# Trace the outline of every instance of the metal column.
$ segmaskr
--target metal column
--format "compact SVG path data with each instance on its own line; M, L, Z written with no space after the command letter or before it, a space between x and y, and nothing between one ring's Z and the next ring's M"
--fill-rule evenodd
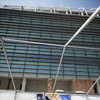
M20 90L24 92L26 87L26 83L27 79L25 78L23 78L22 85L22 89Z

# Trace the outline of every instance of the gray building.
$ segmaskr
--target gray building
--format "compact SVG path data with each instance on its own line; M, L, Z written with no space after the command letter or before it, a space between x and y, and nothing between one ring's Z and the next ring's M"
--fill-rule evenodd
M62 52L62 47L79 28L88 18L92 13L92 9L88 11L84 9L83 10L79 9L73 10L67 8L65 9L50 9L43 8L33 9L24 9L18 8L8 9L7 6L4 8L0 8L0 39L1 37L3 41L3 45L1 41L0 44L0 89L13 89L13 85L12 84L8 66L7 64L7 60L5 58L3 47L4 45L7 55L12 74L14 78L15 85L17 90L21 90L40 92L44 90L48 90L48 80L50 80L51 84L51 89L54 82L55 77L58 69L60 59ZM78 91L82 91L86 92L97 78L100 74L100 18L99 13L93 20L70 44L66 49L61 67L55 90L60 89L66 91L73 92ZM97 92L98 91L97 87L100 87L98 82L98 84L92 92L93 93ZM39 43L46 43L50 45L42 45ZM23 82L24 86L21 86ZM86 88L83 91L82 88Z

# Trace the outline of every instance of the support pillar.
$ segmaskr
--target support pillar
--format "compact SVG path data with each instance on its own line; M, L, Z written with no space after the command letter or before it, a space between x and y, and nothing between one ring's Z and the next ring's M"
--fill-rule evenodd
M23 78L22 85L22 89L20 90L25 91L26 85L26 83L27 79L25 78Z
M52 79L48 79L48 93L51 93L52 91Z
M99 95L100 93L100 82L97 82L97 89Z

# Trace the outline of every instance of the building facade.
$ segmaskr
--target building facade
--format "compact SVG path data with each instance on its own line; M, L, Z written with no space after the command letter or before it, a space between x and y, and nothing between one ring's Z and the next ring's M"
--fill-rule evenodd
M83 13L84 15L77 14L51 13L53 12L29 11L21 10L7 9L1 8L0 11L0 38L3 39L4 45L7 55L10 67L13 75L16 88L17 89L19 90L23 88L23 90L40 92L44 90L44 89L49 91L50 92L51 92L54 81L58 68L61 55L62 51L62 47L70 38L77 30L88 18L90 16L88 16ZM82 91L87 92L90 87L100 74L100 18L98 15L78 36L74 39L66 49L57 82L56 89L54 90L60 89L71 92L80 91ZM3 48L1 41L0 43L0 88L3 89L13 89L10 76L8 67ZM48 45L42 45L37 43L45 43L57 45L58 46ZM93 89L91 93L95 93L95 89ZM25 86L24 88L23 85L24 82Z

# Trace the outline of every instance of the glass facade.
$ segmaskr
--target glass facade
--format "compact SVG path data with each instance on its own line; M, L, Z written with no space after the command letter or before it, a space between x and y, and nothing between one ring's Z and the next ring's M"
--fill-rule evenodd
M0 36L1 38L5 38L21 40L33 42L49 43L56 44L64 45L69 39L85 21L88 17L85 16L71 15L54 14L50 13L35 12L27 11L16 10L0 9ZM5 40L4 43L8 58L12 73L16 76L24 77L34 77L41 78L39 77L45 78L43 77L50 78L54 78L57 72L58 67L62 51L62 47L58 47L32 44L10 41ZM60 70L59 77L63 78L64 79L71 78L69 79L75 78L75 79L79 78L83 79L82 78L86 79L88 78L93 79L97 78L100 74L100 50L93 49L71 48L66 48L66 53L65 51L63 62ZM82 46L94 48L99 48L100 46L100 18L98 17L93 20L76 38L72 41L70 45L77 46ZM2 46L0 41L0 75L5 74L9 75L9 72L7 64L5 58Z

